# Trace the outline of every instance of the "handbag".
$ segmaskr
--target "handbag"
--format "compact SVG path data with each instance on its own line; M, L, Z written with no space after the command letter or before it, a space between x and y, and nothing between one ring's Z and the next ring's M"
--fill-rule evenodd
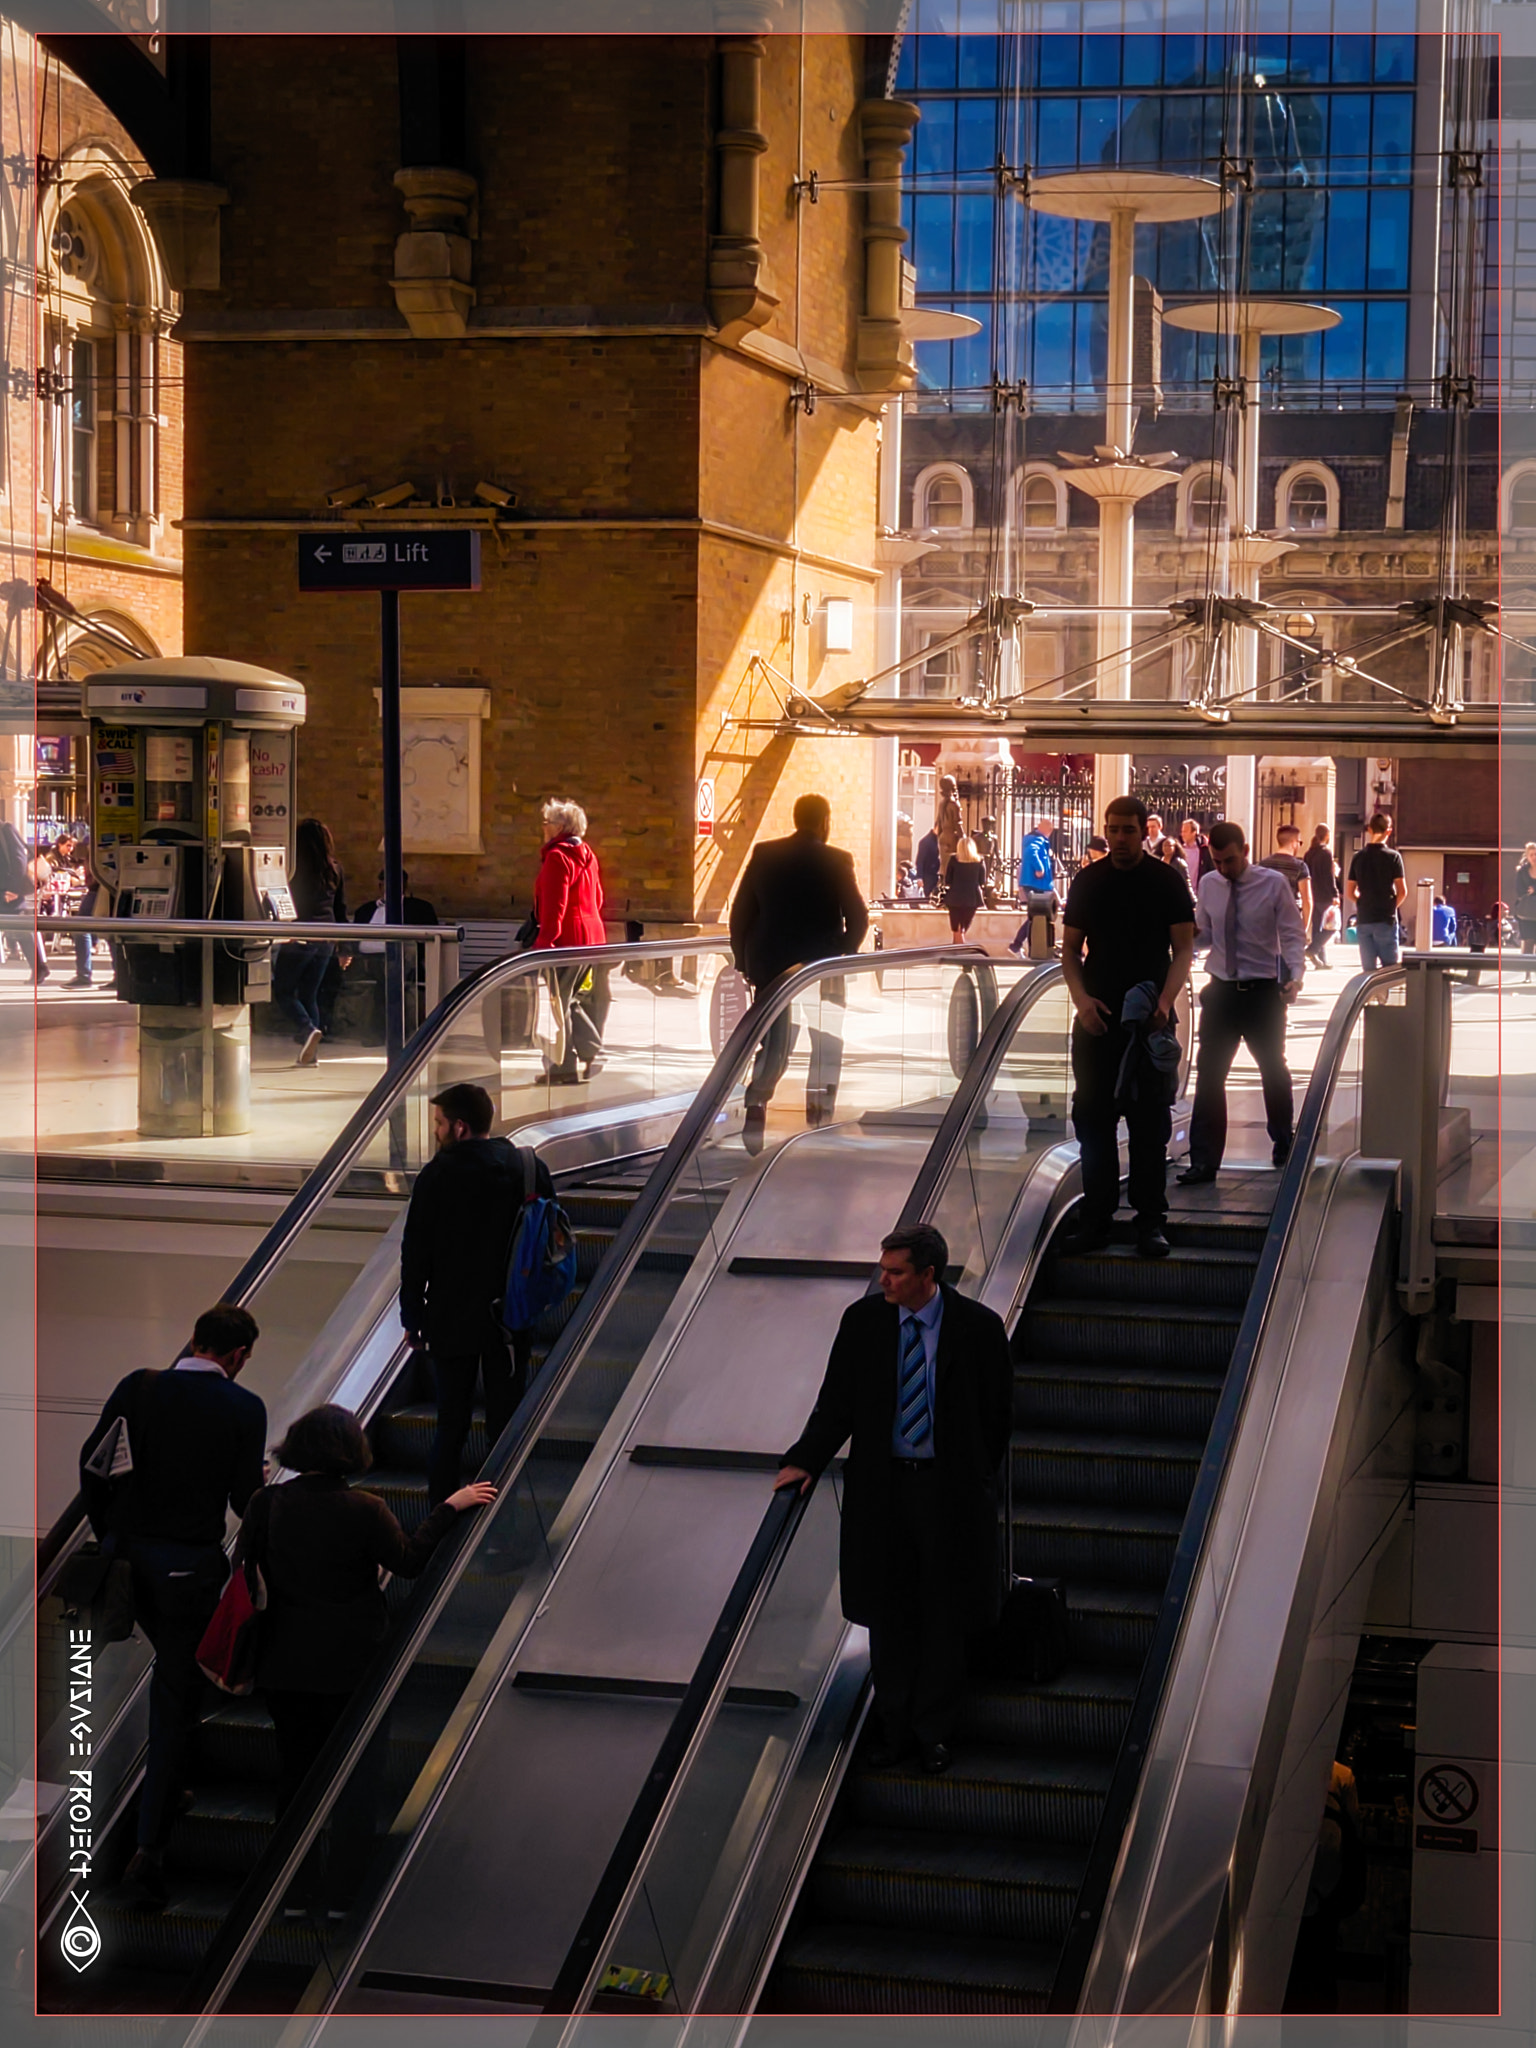
M248 1696L254 1689L261 1634L261 1619L268 1605L266 1584L256 1553L258 1540L251 1540L245 1558L237 1560L195 1653L197 1664L207 1678L223 1692L236 1696ZM267 1511L258 1539L268 1535L272 1493L266 1488Z
M516 935L516 942L521 949L526 950L533 948L538 938L539 928L536 912L531 911L518 928Z
M109 1535L103 1543L87 1542L65 1562L55 1588L67 1619L87 1618L94 1646L125 1641L133 1634L136 1620L131 1565L116 1555L116 1536Z

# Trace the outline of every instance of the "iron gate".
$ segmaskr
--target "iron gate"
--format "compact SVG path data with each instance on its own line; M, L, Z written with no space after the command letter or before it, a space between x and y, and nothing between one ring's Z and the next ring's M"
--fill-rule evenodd
M1225 765L1193 767L1186 763L1169 763L1167 767L1134 773L1131 792L1147 805L1149 813L1161 816L1165 831L1177 836L1184 818L1193 818L1204 832L1225 817Z
M1093 832L1094 777L1069 775L1054 783L1030 778L1018 769L990 767L982 777L960 778L958 788L968 831L975 834L985 816L996 819L994 879L1004 894L1016 892L1022 838L1034 824L1044 824L1051 834L1053 847L1070 878L1087 859L1087 841Z

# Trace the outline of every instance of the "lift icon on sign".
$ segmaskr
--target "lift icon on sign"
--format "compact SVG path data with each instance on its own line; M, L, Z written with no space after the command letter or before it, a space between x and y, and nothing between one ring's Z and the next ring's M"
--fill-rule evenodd
M349 564L384 564L388 558L388 546L386 541L344 542L341 553L343 562Z

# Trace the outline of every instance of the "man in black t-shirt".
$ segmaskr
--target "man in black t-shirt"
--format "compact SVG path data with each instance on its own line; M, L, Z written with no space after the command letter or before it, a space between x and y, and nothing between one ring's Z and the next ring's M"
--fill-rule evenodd
M1146 854L1147 810L1137 798L1122 795L1110 804L1105 818L1109 857L1082 869L1071 884L1064 913L1063 968L1076 1013L1072 1034L1073 1124L1080 1146L1085 1200L1080 1223L1063 1247L1070 1252L1095 1250L1106 1243L1119 1196L1117 1080L1132 1029L1120 1021L1126 994L1139 983L1149 981L1160 991L1153 1022L1165 1026L1187 980L1193 955L1194 913L1187 884L1176 869ZM1137 1249L1145 1256L1164 1257L1170 1248L1164 1235L1166 1159L1172 1117L1164 1102L1136 1101L1126 1114L1130 1153L1128 1196L1137 1218Z
M1406 895L1406 877L1401 855L1386 843L1392 821L1380 811L1369 819L1367 844L1352 859L1346 884L1346 895L1353 912L1362 967L1366 971L1399 965L1400 955L1397 915Z

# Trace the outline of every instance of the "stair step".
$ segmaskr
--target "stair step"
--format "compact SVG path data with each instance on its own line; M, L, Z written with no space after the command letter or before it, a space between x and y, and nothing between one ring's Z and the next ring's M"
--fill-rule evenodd
M945 1839L919 1832L856 1827L842 1831L819 1856L811 1880L811 1902L827 1919L873 1926L920 1927L929 1932L1029 1942L1065 1940L1084 1869L1085 1853L1036 1850L993 1837Z
M872 1771L855 1760L847 1780L850 1823L980 1836L1025 1837L1052 1844L1090 1843L1107 1793L1112 1768L1105 1762L964 1744L957 1747L951 1769L937 1777L926 1774L915 1760L885 1771Z
M1223 1371L1229 1362L1241 1320L1240 1310L1155 1302L1136 1304L1054 1298L1030 1301L1021 1318L1015 1342L1015 1353L1037 1366L1047 1360L1101 1362L1112 1359L1124 1364Z
M1022 1508L1015 1504L1012 1531L1013 1570L1023 1575L1112 1582L1163 1590L1182 1526L1182 1512L1152 1509L1120 1509L1034 1502Z
M1121 1740L1135 1694L1136 1678L1131 1674L1071 1666L1052 1681L990 1680L968 1686L962 1705L956 1739L982 1747L1057 1748L1113 1758Z
M910 1928L884 1929L831 1921L791 1935L782 1947L771 1985L770 2009L778 2012L874 2014L1022 2013L1043 2011L1049 1998L1058 1949L1055 1943L1031 1944L971 1937L927 1937Z
M1225 1379L1222 1372L1169 1371L1074 1362L1069 1365L1035 1364L1017 1366L1014 1377L1014 1419L1025 1430L1103 1431L1114 1435L1144 1432L1153 1437L1204 1438L1208 1433Z
M1096 1254L1057 1255L1048 1261L1032 1300L1130 1301L1140 1303L1172 1303L1241 1309L1247 1302L1257 1261L1257 1252L1202 1246L1177 1246L1168 1257L1158 1260L1139 1257L1132 1245L1110 1244Z
M1183 1512L1205 1449L1201 1440L1029 1431L1019 1431L1010 1440L1015 1505L1047 1501Z

